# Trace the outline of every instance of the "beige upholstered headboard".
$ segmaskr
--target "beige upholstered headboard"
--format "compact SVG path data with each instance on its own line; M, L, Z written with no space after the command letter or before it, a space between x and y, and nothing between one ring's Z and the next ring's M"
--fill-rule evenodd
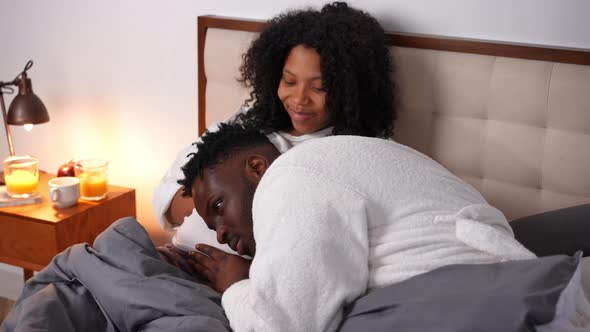
M401 107L395 139L432 157L479 190L491 204L499 208L511 219L553 209L590 202L590 50L557 49L422 36L388 34L397 68L396 78L400 87ZM201 134L210 123L224 120L237 111L249 93L236 81L242 55L252 39L264 26L264 22L204 16L198 17L199 54L199 129Z

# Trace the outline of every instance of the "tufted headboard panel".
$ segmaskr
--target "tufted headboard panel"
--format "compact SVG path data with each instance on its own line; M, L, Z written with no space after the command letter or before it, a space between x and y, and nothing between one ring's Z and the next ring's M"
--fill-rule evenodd
M559 208L590 202L590 50L557 49L432 37L388 34L397 68L394 78L398 81L401 109L396 128L395 140L429 155L479 190L491 204L501 209L511 219ZM247 97L249 92L237 82L242 55L264 22L203 16L198 19L199 49L199 129L201 134L210 123L224 120L237 111Z

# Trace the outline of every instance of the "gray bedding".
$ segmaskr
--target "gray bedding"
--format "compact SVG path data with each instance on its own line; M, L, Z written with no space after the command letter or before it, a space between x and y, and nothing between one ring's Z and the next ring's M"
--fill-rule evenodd
M193 282L190 277L178 269L162 261L143 227L134 218L125 218L116 222L98 237L92 247L86 244L72 246L54 258L52 263L26 283L25 287L13 310L0 327L1 332L16 331L91 331L230 331L229 324L220 305L220 296L209 287Z
M346 317L341 326L340 332L364 331L429 332L497 332L550 331L555 332L578 331L590 331L590 324L584 327L570 326L570 317L579 318L579 326L589 319L589 312L575 312L575 294L583 292L580 280L580 261L582 253L578 252L575 256L550 256L537 259L490 264L472 265L453 265L440 268L386 288L374 290L356 301L348 308Z
M175 267L162 261L143 227L134 218L125 218L118 221L99 236L92 247L85 244L75 245L54 258L51 264L28 281L13 310L0 327L0 332L24 331L230 331L229 324L220 305L220 295L208 287L192 281L191 277ZM572 310L559 310L569 306L559 303L568 291L573 294L580 292L579 269L580 254L573 256L552 256L533 260L481 265L456 265L444 267L385 288L371 291L348 307L340 331L397 331L443 332L476 331L567 331L555 327L556 317L563 320ZM587 327L570 331L590 331Z

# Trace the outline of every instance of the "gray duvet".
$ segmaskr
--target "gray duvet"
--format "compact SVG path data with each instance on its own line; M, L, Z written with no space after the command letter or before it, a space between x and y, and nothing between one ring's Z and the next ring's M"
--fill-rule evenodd
M184 272L162 261L143 227L134 218L125 218L116 222L98 237L92 247L86 244L74 245L54 258L51 264L28 281L13 310L0 327L0 332L21 331L230 331L229 324L220 305L220 295L208 287L194 282ZM350 305L340 328L341 332L354 331L439 332L480 331L501 332L522 331L590 331L590 314L580 315L572 328L566 328L560 321L570 324L568 318L572 310L564 301L569 290L571 300L579 291L579 254L573 257L554 256L531 260L481 265L456 265L444 267L385 288L373 290Z
M74 245L55 257L51 264L27 282L23 291L14 308L0 327L0 331L58 331L62 332L89 331L230 331L229 324L220 305L220 296L209 287L193 282L190 277L175 267L162 261L143 227L134 218L125 218L116 222L98 237L92 247L86 244Z
M586 301L579 278L581 252L573 256L550 256L537 259L490 264L454 265L446 266L382 289L373 290L353 303L348 309L340 330L342 332L364 331L427 332L508 332L540 331L547 332L590 331L587 302L585 306L577 307L577 295L582 295L582 301Z

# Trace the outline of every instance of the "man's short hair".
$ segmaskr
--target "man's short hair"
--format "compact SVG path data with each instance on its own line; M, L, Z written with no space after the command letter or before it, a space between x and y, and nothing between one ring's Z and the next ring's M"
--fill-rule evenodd
M242 124L234 122L229 123L222 123L218 126L218 130L210 131L205 132L197 142L193 143L197 148L197 152L186 155L191 159L181 168L185 178L177 181L183 187L183 196L188 197L192 196L192 186L197 176L202 178L205 170L214 168L215 166L231 157L236 153L247 148L267 144L272 144L266 136L257 130L246 127Z

